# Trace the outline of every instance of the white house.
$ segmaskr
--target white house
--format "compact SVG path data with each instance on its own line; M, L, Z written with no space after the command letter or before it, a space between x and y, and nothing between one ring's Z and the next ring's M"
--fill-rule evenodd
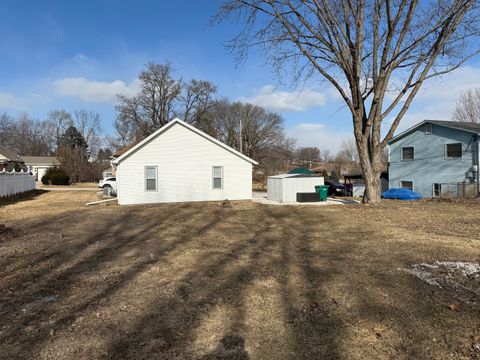
M252 199L252 168L257 162L192 126L178 119L174 119L113 161L116 166L117 194L119 204L134 204L180 202L231 200Z
M61 165L59 161L56 157L40 156L23 156L22 159L24 160L25 164L28 168L35 176L36 181L40 181L48 168Z

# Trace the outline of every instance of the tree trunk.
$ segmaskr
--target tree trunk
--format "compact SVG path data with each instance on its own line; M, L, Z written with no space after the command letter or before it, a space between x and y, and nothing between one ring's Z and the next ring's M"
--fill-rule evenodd
M364 173L365 186L365 190L363 199L363 203L368 204L376 204L380 203L381 199L380 191L381 193L381 187L380 174L370 173Z
M359 131L355 133L359 158L365 184L365 190L363 199L363 203L368 204L377 204L381 202L381 185L380 178L382 171L382 162L381 158L382 150L378 140L378 136L370 136L369 133L364 134Z

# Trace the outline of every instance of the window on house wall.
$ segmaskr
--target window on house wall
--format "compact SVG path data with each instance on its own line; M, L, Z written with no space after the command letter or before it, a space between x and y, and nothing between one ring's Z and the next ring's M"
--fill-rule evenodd
M437 197L436 198L440 197L441 193L441 184L437 183L434 183L433 186L433 197Z
M155 166L146 166L145 169L145 190L148 191L156 191L157 189L157 167Z
M462 143L454 143L450 144L446 144L445 147L445 156L447 159L451 159L462 158Z
M223 187L223 167L221 166L214 166L213 169L212 173L213 181L213 189L222 189Z
M432 124L428 123L426 124L425 125L425 134L428 135L432 134Z
M414 147L402 147L402 154L401 159L404 160L414 160Z
M400 187L404 189L414 190L413 189L413 182L411 181L401 181L400 183Z

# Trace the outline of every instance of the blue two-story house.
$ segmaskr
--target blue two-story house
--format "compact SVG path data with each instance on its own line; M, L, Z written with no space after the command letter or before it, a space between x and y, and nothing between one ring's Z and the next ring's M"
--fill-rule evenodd
M461 196L465 195L474 196L478 195L480 139L480 124L449 121L426 120L395 136L389 143L389 188L407 188L419 193L424 197Z

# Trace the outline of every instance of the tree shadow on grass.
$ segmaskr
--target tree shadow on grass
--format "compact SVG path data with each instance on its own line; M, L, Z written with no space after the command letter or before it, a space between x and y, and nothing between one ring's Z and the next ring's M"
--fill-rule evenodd
M83 213L81 219L73 213L46 220L45 227L55 230L63 220L72 219L91 229L66 232L66 243L41 250L29 258L32 267L23 272L14 262L8 262L2 273L2 287L15 289L12 293L1 295L3 329L0 338L6 356L12 358L31 357L40 353L57 354L56 342L75 336L66 344L79 349L63 349L63 358L77 356L115 359L190 358L212 359L283 358L321 358L325 359L382 357L425 358L429 334L422 333L436 319L429 304L418 300L418 285L414 279L402 278L402 289L385 273L390 261L409 261L394 254L383 260L368 252L372 249L370 239L379 235L373 230L340 224L335 214L316 209L257 206L244 210L174 205L99 209ZM20 309L51 294L59 295L59 302L45 305L39 311L18 315ZM81 342L82 332L71 326L86 316L90 342ZM115 318L100 320L93 315L104 311L115 312ZM382 298L387 295L408 303L410 307ZM124 311L113 305L122 301L131 307ZM35 335L23 332L23 327L37 327ZM102 344L93 343L95 338L102 339ZM414 346L415 341L424 346Z
M19 334L17 328L7 326L7 331L0 332L0 343L21 342L20 349L13 347L11 357L29 357L33 350L48 340L51 335L49 329L54 329L58 332L65 328L83 313L98 305L99 301L108 297L123 287L137 275L157 261L161 261L166 254L191 241L194 236L206 231L219 220L219 216L206 216L195 210L181 205L173 208L181 212L173 211L163 213L161 219L154 217L144 217L138 209L132 208L119 218L103 216L93 220L95 230L67 246L57 245L29 258L27 262L29 267L19 274L20 269L10 266L5 266L6 273L2 274L5 281L2 285L10 289L2 297L3 324L18 322L20 316L23 326L36 326L37 334L34 338L29 334ZM190 222L200 225L193 226L187 231L182 231L182 235L169 241L160 241L160 246L155 246L153 260L151 251L145 253L139 258L132 259L131 263L127 264L96 288L91 288L72 304L67 304L67 309L57 312L55 306L44 305L41 300L52 294L63 300L82 282L82 278L86 275L102 271L103 267L113 262L121 262L126 252L133 248L145 248L146 243L152 239L151 229L157 230L160 234L181 220L188 226ZM49 222L54 223L58 221L58 216L45 221L43 225L49 227ZM75 214L71 211L62 216L70 220ZM54 324L39 320L54 317ZM90 251L90 247L96 244L96 248ZM8 354L8 347L3 350Z
M16 203L25 201L32 200L43 194L47 193L49 191L40 189L35 189L37 190L34 190L19 194L7 197L0 197L0 207L5 207L3 206L11 205Z

